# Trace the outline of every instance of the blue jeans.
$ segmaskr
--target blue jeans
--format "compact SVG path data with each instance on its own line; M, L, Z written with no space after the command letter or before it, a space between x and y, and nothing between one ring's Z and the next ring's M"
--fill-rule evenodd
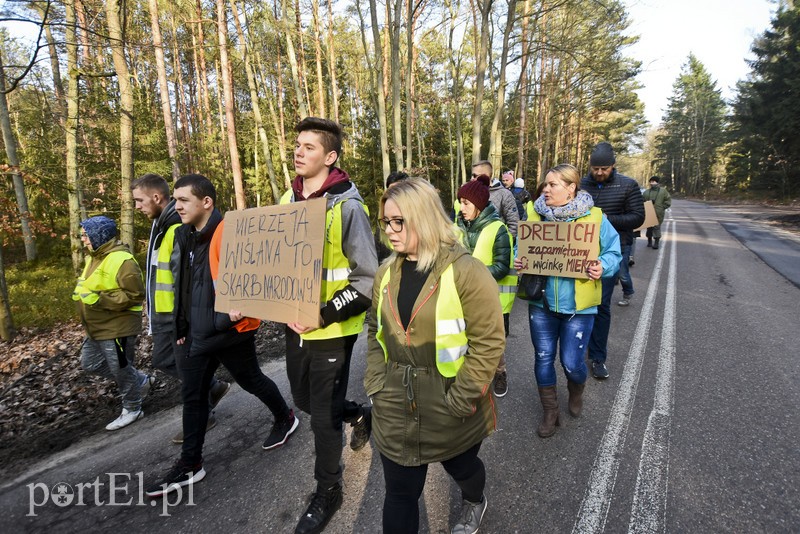
M86 335L81 350L81 367L86 371L116 381L122 401L123 408L132 411L137 411L142 407L141 388L145 382L147 375L138 370L134 366L136 335L108 340L95 340Z
M623 291L623 296L632 296L635 292L633 286L632 278L630 274L629 265L629 261L632 251L632 245L625 245L621 247L622 259L620 263L618 275Z
M607 345L611 323L611 302L616 281L616 277L601 279L602 289L602 298L601 303L597 308L597 313L595 317L594 325L590 339L588 353L589 359L596 362L605 363L607 356Z
M543 309L535 305L529 305L530 333L535 352L535 377L539 387L555 386L557 380L554 365L557 347L558 347L561 364L568 380L582 385L587 379L588 371L584 357L588 340L590 339L595 318L593 314L562 314Z

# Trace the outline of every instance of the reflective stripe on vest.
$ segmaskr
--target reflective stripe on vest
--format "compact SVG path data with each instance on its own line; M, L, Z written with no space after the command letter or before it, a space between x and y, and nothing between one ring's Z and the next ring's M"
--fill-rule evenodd
M574 279L574 288L576 311L580 311L591 307L598 306L602 300L602 285L601 280L581 279ZM576 219L576 221L586 221L598 224L598 230L603 218L602 210L596 207L592 207L588 215ZM534 212L534 216L532 220L537 221L541 220L540 214Z
M174 245L174 237L175 231L181 224L177 223L168 228L163 237L160 248L158 250L155 280L154 297L154 308L156 313L171 313L174 309L174 279L173 274L170 268L170 259Z
M122 264L129 259L136 261L132 254L126 251L119 250L109 253L87 279L86 277L91 261L91 257L87 256L84 269L77 283L72 296L73 301L81 301L86 304L93 305L99 300L98 292L119 289L116 277ZM128 311L142 311L142 305L128 307Z
M497 233L507 227L499 220L494 220L485 226L481 231L472 254L476 258L480 260L484 265L491 266L493 263L493 247ZM513 268L513 258L509 257L509 266L510 270L508 274L497 282L499 290L499 297L503 313L510 313L515 299L517 288L517 277L516 272ZM506 230L509 241L509 250L513 249L512 241L510 233Z
M452 263L443 272L439 281L439 292L436 304L436 329L435 340L437 369L442 376L450 378L455 376L464 362L464 356L468 350L468 342L466 334L466 325L460 300L455 285ZM388 295L388 286L390 279L390 272L388 268L381 280L377 310L377 326L376 339L383 349L386 363L388 360L388 353L384 340L382 314L383 297Z
M333 207L326 210L325 234L323 250L323 270L322 275L320 301L323 306L332 299L335 293L348 285L350 272L349 261L342 249L342 204L344 200L336 199ZM301 339L314 340L338 338L360 333L363 328L366 311L339 322L331 324L301 335ZM293 191L288 189L281 198L280 204L288 204L293 202ZM359 203L368 215L367 210L363 203Z

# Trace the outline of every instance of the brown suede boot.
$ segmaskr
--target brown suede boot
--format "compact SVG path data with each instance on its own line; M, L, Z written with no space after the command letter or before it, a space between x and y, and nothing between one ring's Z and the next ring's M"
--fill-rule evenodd
M584 390L585 384L581 384L568 380L569 402L568 407L570 415L574 417L579 417L581 414L583 403L582 395Z
M559 410L556 386L538 387L543 410L543 414L541 422L537 428L537 432L540 437L544 438L552 436L556 430L555 426L560 426L559 417Z

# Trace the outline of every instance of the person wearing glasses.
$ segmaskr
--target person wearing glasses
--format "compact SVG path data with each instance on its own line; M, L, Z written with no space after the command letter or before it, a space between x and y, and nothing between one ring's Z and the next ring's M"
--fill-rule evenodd
M458 192L461 209L457 222L464 235L463 243L473 256L479 259L486 266L498 286L499 298L502 307L505 336L508 336L509 318L517 290L517 277L512 269L513 251L511 234L500 218L495 207L489 200L488 177L482 175L475 180L462 185ZM504 355L498 366L493 383L494 394L498 397L504 397L508 390L508 378Z
M368 332L367 366L364 379L365 389L373 404L372 433L383 467L386 488L382 521L384 533L416 533L419 528L419 499L423 492L428 465L439 461L461 489L462 508L452 533L476 533L487 507L485 489L486 470L478 456L483 440L495 431L496 415L489 389L506 343L497 286L485 265L461 246L459 232L449 220L434 187L425 180L413 177L387 190L380 200L379 223L394 251L375 276Z
M142 325L141 314L145 291L140 267L127 245L116 240L117 227L114 221L104 216L97 216L81 221L80 239L87 250L86 264L71 297L76 302L86 334L81 350L81 365L84 370L115 381L122 400L122 410L120 416L106 426L106 430L115 431L127 426L144 417L142 402L149 392L153 379L134 367L136 340Z

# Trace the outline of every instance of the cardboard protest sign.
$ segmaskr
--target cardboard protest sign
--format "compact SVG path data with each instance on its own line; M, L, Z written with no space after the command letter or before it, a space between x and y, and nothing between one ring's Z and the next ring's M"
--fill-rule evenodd
M217 280L215 311L226 314L232 309L241 311L245 316L285 323L295 322L305 326L318 327L320 320L320 303L326 199L320 198L297 203L226 212L220 254L219 275Z
M644 202L645 214L645 219L642 225L634 230L634 232L637 231L645 230L650 227L655 226L659 224L657 216L654 207L653 202L650 200Z
M520 221L518 225L518 258L524 266L517 272L574 278L588 278L587 271L590 262L597 260L599 253L599 242L600 224L588 222L574 222Z

